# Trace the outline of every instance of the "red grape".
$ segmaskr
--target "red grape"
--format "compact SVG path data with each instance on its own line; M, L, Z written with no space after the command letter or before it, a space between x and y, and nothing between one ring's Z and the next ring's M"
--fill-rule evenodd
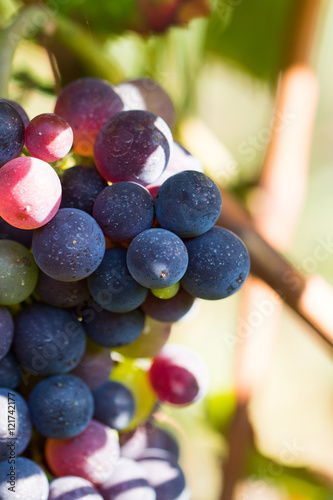
M95 139L100 128L107 120L115 114L123 110L123 103L120 97L115 91L109 82L96 78L81 78L70 83L65 87L59 95L55 107L55 113L67 120L73 129L74 137L74 151L82 156L93 156L93 151Z
M201 399L205 396L208 385L208 377L205 366L200 358L192 351L184 346L175 344L168 344L163 348L159 354L153 361L149 374L152 386L157 395L158 399L162 402L168 403L179 406L183 406L191 404Z
M25 135L25 143L28 150L34 157L41 159L47 162L52 162L63 158L70 150L73 144L73 132L68 122L61 117L51 113L45 113L39 115L32 119L26 128Z
M78 435L72 438L64 440L58 439L47 439L46 444L45 454L48 465L53 473L59 477L67 475L74 475L86 479L95 485L99 485L103 483L112 475L115 465L119 458L120 451L117 433L109 427L94 420L92 420L86 429Z

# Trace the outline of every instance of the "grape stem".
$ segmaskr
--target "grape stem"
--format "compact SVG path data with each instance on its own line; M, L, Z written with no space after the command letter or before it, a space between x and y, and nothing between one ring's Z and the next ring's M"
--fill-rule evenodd
M118 66L109 58L104 55L103 49L98 42L93 40L91 34L87 34L81 27L72 21L51 10L45 5L36 3L25 7L20 10L12 24L0 31L0 97L8 98L8 87L12 72L13 58L18 45L22 39L33 39L42 33L48 46L56 43L64 47L66 51L70 51L81 63L90 75L95 75L113 82L124 80L124 75Z
M0 32L0 66L1 70L0 75L0 96L4 98L8 97L8 86L12 71L13 58L17 47L19 43L22 39L37 33L37 26L36 21L39 15L40 7L36 5L32 5L21 10L21 11L15 18L12 24Z

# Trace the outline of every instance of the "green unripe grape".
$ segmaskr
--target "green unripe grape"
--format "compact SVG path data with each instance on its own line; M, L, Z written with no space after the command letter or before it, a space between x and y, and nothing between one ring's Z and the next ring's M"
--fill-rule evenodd
M11 240L0 240L0 305L12 305L23 301L32 293L36 285L38 277L38 268L31 253L26 247L19 243Z
M154 410L157 401L156 396L150 384L148 372L140 366L137 360L130 360L125 358L122 362L118 363L114 368L111 374L110 379L121 383L127 387L132 392L135 402L135 413L130 423L124 431L127 431L135 428L147 420Z
M129 358L151 358L157 355L168 340L171 330L171 323L161 322L153 319L146 315L144 328L141 334L136 340L125 346L113 348L113 351L117 351L122 355Z
M180 283L178 282L169 287L161 289L151 289L152 294L158 298L161 299L170 299L175 296L178 292L180 287Z

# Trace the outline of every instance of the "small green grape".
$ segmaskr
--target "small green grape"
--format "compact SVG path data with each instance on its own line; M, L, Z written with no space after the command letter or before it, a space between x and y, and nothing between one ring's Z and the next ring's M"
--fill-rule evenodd
M10 305L17 304L28 298L35 288L38 278L38 268L31 253L26 247L19 243L11 240L0 240L0 305Z
M124 432L135 428L149 418L155 408L157 400L154 392L150 384L148 372L140 366L137 360L123 358L124 360L116 365L111 373L110 379L117 381L125 385L133 394L136 406L135 414Z
M151 289L152 294L158 298L161 299L169 299L175 296L178 292L180 287L180 283L178 282L169 287L161 289Z

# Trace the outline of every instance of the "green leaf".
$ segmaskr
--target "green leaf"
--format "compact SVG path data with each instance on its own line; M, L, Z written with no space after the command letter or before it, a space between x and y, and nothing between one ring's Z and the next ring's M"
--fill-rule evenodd
M294 7L293 3L288 0L217 0L213 9L213 13L208 22L206 45L207 50L212 53L242 67L257 77L274 81L282 65L285 47L289 40L288 34L290 27L290 22Z

